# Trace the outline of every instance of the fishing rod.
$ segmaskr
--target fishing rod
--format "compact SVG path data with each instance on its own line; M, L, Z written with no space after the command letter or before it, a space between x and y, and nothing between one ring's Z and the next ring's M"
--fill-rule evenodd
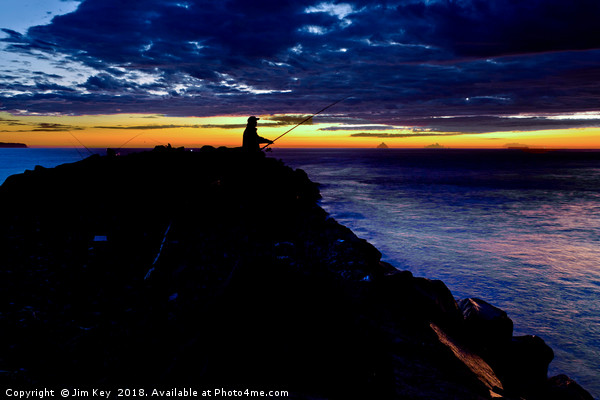
M303 124L315 116L330 108L339 103L347 99L352 96L347 96L329 105L317 112L311 115L297 124L293 127L276 138L270 143L267 144L261 148L262 151L279 139L299 126Z
M139 136L146 132L142 132L142 133L137 134L132 137L128 140L119 146L120 147L116 149L115 152L118 152L120 150L128 143Z
M76 137L72 132L68 131L69 134L74 138L92 155L95 154Z
M82 160L86 158L81 152L77 146L77 144L76 143L72 141L73 145L73 147L77 152L81 158Z

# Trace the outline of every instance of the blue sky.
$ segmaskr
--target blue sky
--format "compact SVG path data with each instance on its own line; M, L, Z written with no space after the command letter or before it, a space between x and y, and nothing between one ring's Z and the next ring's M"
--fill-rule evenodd
M412 0L392 1L236 0L214 1L180 0L100 0L64 1L2 0L0 26L0 111L15 113L70 114L155 113L174 116L192 116L311 113L340 98L351 97L335 107L335 114L323 117L359 127L377 126L385 128L412 127L437 131L488 132L503 129L528 130L600 126L600 2L593 0Z
M80 2L69 0L2 0L1 7L2 11L0 14L0 27L13 30L21 33L25 33L29 27L46 24L50 23L53 17L75 11Z

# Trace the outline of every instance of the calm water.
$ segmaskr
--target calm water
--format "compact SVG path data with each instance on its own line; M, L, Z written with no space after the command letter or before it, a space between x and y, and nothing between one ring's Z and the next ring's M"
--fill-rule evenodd
M32 170L37 164L46 167L53 167L60 164L78 161L90 155L85 149L84 152L74 148L68 149L50 149L32 148L18 149L0 148L0 184L2 184L8 176L15 174L21 173L28 169Z
M600 153L582 152L531 154L516 150L456 150L438 149L416 150L307 150L277 149L271 154L292 166L304 169L312 180L321 183L322 205L333 217L376 246L383 254L383 259L418 276L443 280L457 298L479 297L505 310L515 323L515 335L535 334L543 338L556 352L549 374L565 373L575 379L597 397L600 391Z
M438 149L416 150L312 150L275 149L269 156L283 159L290 166L304 169L312 180L321 183L322 205L333 217L376 246L383 254L383 259L402 269L408 269L416 275L444 281L457 298L479 297L507 311L515 325L515 334L535 334L542 337L556 352L549 374L565 373L575 379L596 397L600 394L600 193L600 152L582 152L530 154L515 150L477 151ZM47 167L79 160L85 155L74 149L0 149L0 184L8 175L31 169L37 164Z

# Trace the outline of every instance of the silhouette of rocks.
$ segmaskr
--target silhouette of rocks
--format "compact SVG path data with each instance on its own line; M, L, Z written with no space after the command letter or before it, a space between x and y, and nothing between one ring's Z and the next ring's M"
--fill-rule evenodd
M21 143L14 143L0 142L0 148L27 148L29 147L25 144Z
M460 308L464 321L465 336L471 346L486 359L492 363L496 360L505 356L506 352L512 341L513 323L504 311L480 299L474 298L466 298L458 301L458 307Z
M580 400L580 390L558 378L551 382L545 379L549 354L538 337L511 338L505 358L491 358L485 350L507 341L508 321L495 307L474 299L466 315L443 282L420 278L380 261L380 251L331 218L318 205L319 189L302 170L294 170L275 159L239 150L206 146L195 152L167 147L125 156L93 156L79 162L10 176L0 188L0 202L4 212L0 221L0 322L0 380L6 387L74 386L162 388L184 385L202 390L219 387L290 391L290 399L340 398L483 399L494 397L537 399L550 393Z
M539 337L532 335L513 337L508 343L502 342L495 347L488 348L483 351L475 351L489 364L503 384L503 393L516 397L521 397L535 399L545 399L550 388L547 375L548 367L554 356L552 349ZM468 347L477 349L476 344L468 342Z
M561 374L549 379L550 388L547 399L550 400L560 400L564 399L581 400L593 400L593 397L577 383L564 374Z

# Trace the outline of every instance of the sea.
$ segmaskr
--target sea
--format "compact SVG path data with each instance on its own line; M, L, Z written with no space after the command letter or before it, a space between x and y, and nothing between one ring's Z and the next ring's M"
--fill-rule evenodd
M290 167L304 169L312 181L319 183L322 196L321 205L330 215L381 251L383 260L402 270L409 270L416 276L442 280L457 299L472 297L480 298L506 311L514 323L514 335L537 335L553 348L555 357L550 366L549 375L567 374L585 388L598 400L600 393L600 151L528 151L524 149L475 150L469 149L292 149L276 148L267 156L283 160ZM40 165L47 167L79 160L89 155L79 149L0 149L0 184L9 175Z

